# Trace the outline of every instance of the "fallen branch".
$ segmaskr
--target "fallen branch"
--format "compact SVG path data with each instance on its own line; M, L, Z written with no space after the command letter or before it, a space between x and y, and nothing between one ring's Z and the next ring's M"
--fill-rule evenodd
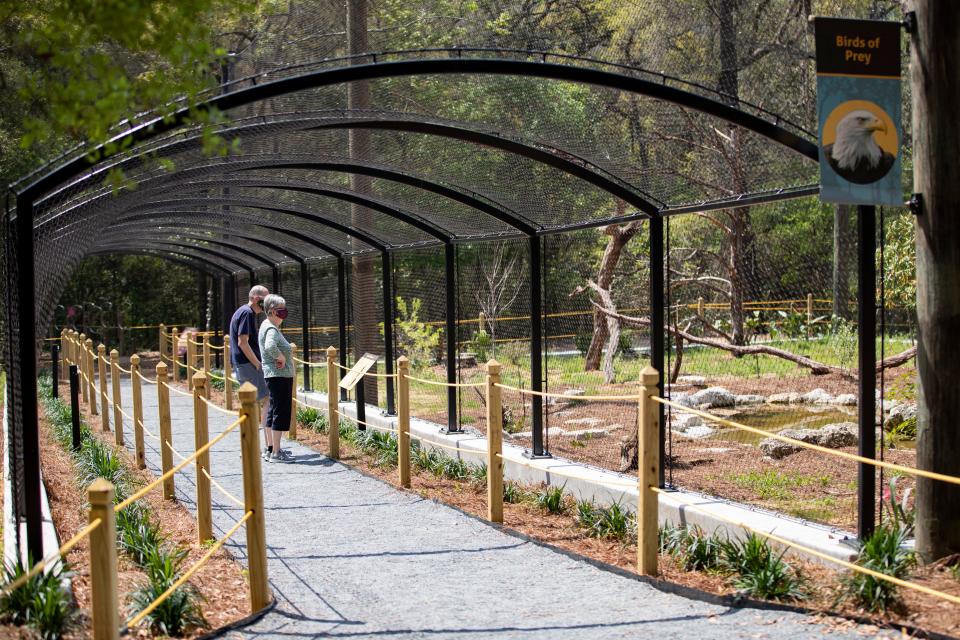
M914 346L898 354L889 357L877 363L876 370L879 372L885 369L900 366L915 357L918 348Z

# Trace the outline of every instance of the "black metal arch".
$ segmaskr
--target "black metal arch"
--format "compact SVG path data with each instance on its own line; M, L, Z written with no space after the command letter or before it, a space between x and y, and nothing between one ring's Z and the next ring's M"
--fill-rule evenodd
M255 268L243 262L211 250L204 250L192 244L177 243L173 241L166 241L152 240L144 242L137 239L117 239L109 242L105 242L92 249L91 252L121 249L125 251L129 249L151 249L184 255L212 264L217 264L220 269L231 274L237 271L243 271L251 275L255 273ZM231 268L226 264L232 264L237 268ZM216 258L223 262L217 263Z
M219 239L204 236L196 239L210 246L221 247L220 251L231 251L253 259L261 263L265 267L273 269L280 263L274 262L257 252L242 246ZM189 232L183 233L179 230L168 232L158 232L154 233L145 231L138 232L137 239L145 238L163 240L176 240L180 238L191 239ZM117 236L105 232L102 237L108 241ZM190 246L204 247L204 245L192 245ZM282 255L288 255L287 253L281 250ZM230 254L220 253L225 257Z
M179 242L174 238L146 238L141 236L130 241L135 243L139 242L146 246L162 246L177 247L190 250L215 257L226 263L231 263L235 265L241 270L249 272L255 271L263 266L254 266L239 259L235 256L210 248L187 242ZM122 238L105 238L97 247L113 246L117 243L126 240ZM268 267L273 265L258 258L262 264ZM222 245L227 248L233 248L228 245Z
M228 277L234 275L230 270L214 262L206 260L205 258L189 257L179 254L169 254L163 251L148 249L142 247L138 249L134 247L127 249L123 249L118 251L102 250L91 251L86 255L115 255L119 254L128 255L137 254L158 257L171 261L212 276L218 275Z

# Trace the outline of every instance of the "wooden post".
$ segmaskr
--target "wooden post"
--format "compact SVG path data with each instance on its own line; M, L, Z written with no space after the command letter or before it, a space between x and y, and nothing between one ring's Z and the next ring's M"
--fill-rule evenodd
M288 435L289 438L296 439L297 435L297 368L295 360L291 362L294 372L291 399L291 418L290 429ZM291 343L291 350L292 358L297 358L298 351L296 343Z
M332 459L339 459L339 424L338 399L339 395L336 369L337 349L331 345L326 351L327 361L328 428L328 456Z
M114 486L103 478L94 481L88 488L89 518L90 524L100 518L101 524L91 532L89 541L90 547L91 605L93 635L94 640L116 640L119 636L117 581L118 572L114 504Z
M95 376L94 351L92 338L87 338L85 345L86 347L85 355L87 379L89 409L92 415L98 415L98 405Z
M806 330L806 336L809 341L811 334L811 328L814 318L814 311L813 294L809 292L807 296L806 311L807 315Z
M232 368L230 338L229 334L223 335L223 365L224 387L225 408L232 411L233 405Z
M135 443L135 457L138 470L146 468L145 459L144 443L142 390L140 376L140 357L135 354L130 357L131 371L131 381L133 408L133 416Z
M398 465L400 485L405 488L410 488L411 484L410 475L410 424L409 371L410 361L405 355L397 359L398 383Z
M122 401L120 389L120 381L119 354L118 350L114 349L110 351L111 379L111 386L113 398L114 427L115 433L115 442L117 446L123 446L124 442L124 434L121 409L122 409Z
M167 386L167 365L161 362L156 365L156 381L158 400L159 431L161 458L161 470L164 474L173 468L172 452L168 443L172 443L172 435L169 390ZM172 476L163 482L163 498L170 500L175 499L175 488L174 477Z
M161 323L159 327L159 338L158 342L161 361L163 361L165 356L168 356L168 336L165 324Z
M659 549L658 528L658 494L653 491L659 481L659 408L653 398L657 395L659 375L656 369L648 366L641 371L641 398L638 402L638 540L637 546L638 562L638 571L641 575L654 576L658 574L658 553Z
M497 386L500 382L501 366L496 360L491 359L487 364L487 432L488 448L487 473L488 495L488 519L495 523L503 523L503 490L502 421L503 417L501 389Z
M211 502L211 485L210 480L204 472L210 473L210 458L209 450L197 456L195 461L196 469L197 509L198 539L200 545L213 538ZM197 372L193 377L193 390L195 433L195 450L198 450L209 442L208 417L208 408L205 402L207 377L203 372Z
M697 300L697 313L698 317L702 319L704 316L705 308L704 303L704 299L701 295Z
M175 326L171 331L171 352L170 356L172 364L172 380L174 384L179 383L179 348L178 350L179 340L178 330Z
M76 355L77 357L77 364L81 375L80 388L81 386L82 399L85 404L89 404L88 384L83 380L83 376L87 374L87 360L85 348L86 342L86 338L85 334L80 334L79 336Z
M206 381L205 389L207 399L209 399L212 378L210 377L211 367L211 352L209 339L209 335L204 335L203 339L202 356L202 368Z
M193 378L196 361L196 350L194 335L186 334L186 380L188 387L188 389L192 391L194 382Z
M259 427L260 421L256 387L246 381L239 390L241 428L241 446L243 475L245 512L253 512L246 524L249 590L251 612L256 612L265 607L270 601L267 569L265 527L263 509L263 489L261 473L261 462L259 446Z
M107 387L106 364L106 346L102 343L97 346L96 361L99 374L100 404L101 422L103 431L109 431L110 427L110 409L108 403Z

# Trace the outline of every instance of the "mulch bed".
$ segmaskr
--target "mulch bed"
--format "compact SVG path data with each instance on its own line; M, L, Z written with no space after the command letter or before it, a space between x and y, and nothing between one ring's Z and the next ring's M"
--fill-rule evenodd
M870 615L839 599L838 585L841 574L820 564L801 560L790 560L791 564L799 568L808 581L809 598L798 604L810 609L812 622L836 626L838 631L855 630L870 636L878 630L873 626L859 626L849 619L835 615L869 619L880 625L905 625L942 634L960 636L960 613L955 605L905 589L901 589L903 607L881 615ZM504 503L504 526L538 541L635 573L637 553L636 544L590 538L576 524L572 508L563 514L551 514L529 503L512 504ZM410 491L455 507L482 519L486 518L486 487L466 480L460 481L437 478L428 472L412 467ZM717 595L735 595L735 590L723 575L684 571L671 556L661 555L659 561L661 580ZM375 466L371 458L347 442L340 440L341 462L398 487L397 468ZM929 566L918 570L912 578L917 582L960 597L960 584L945 569ZM323 453L327 448L327 437L300 425L297 441Z

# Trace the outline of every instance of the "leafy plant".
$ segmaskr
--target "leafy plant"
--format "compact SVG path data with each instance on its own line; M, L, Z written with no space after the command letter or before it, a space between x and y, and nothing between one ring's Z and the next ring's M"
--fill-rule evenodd
M662 535L661 548L677 558L684 569L690 571L700 570L709 571L716 570L723 567L722 561L722 553L728 540L716 534L708 536L697 526L690 527L665 527Z
M521 502L525 499L525 492L520 485L512 481L509 481L504 484L503 491L503 498L506 503L517 504Z
M888 429L887 432L894 442L901 440L916 440L917 436L917 418L913 416Z
M66 574L65 564L64 567L40 572L15 589L0 595L0 620L22 626L28 626L36 630L43 639L60 638L69 627L75 614L70 597L63 589L62 581ZM19 559L13 566L4 566L4 583L18 579L26 573L33 562L28 558L28 568Z
M301 407L297 409L297 420L299 424L320 434L326 434L329 425L326 414L315 408L311 407L305 408Z
M409 304L399 295L396 299L397 317L395 321L395 332L397 343L400 347L400 351L410 359L412 367L416 368L432 362L436 353L440 346L441 336L441 328L432 326L420 320L419 316L422 306L422 300L414 297ZM381 323L381 335L383 330Z
M828 341L831 350L839 365L850 369L855 363L858 350L858 335L856 326L851 322L841 317L835 316L831 320L832 331Z
M119 456L107 445L95 438L84 439L79 455L77 457L77 470L78 482L83 486L87 486L97 479L102 478L112 483L115 487L117 495L126 494L126 490L129 483L128 474Z
M564 494L564 489L565 485L559 487L555 486L546 486L540 489L535 495L536 504L541 508L546 510L551 513L558 514L565 512L567 508L567 505Z
M804 580L783 558L787 550L777 554L771 548L767 540L756 534L750 533L743 542L733 541L721 545L723 550L723 563L727 569L736 573L734 585L748 595L765 599L780 600L793 600L807 597L802 588Z
M149 510L137 501L116 514L116 519L118 546L133 559L136 564L143 566L147 563L151 553L165 544L166 538L162 533L158 525L149 518Z
M892 476L882 494L881 504L893 520L893 528L898 529L903 529L905 536L909 536L913 534L915 519L915 505L909 501L912 490L908 487L898 493L898 484L904 476Z
M589 535L596 538L623 541L634 535L636 531L636 517L622 508L619 502L607 507L595 509L592 526L588 530Z
M173 636L181 636L193 628L206 625L200 606L203 597L193 584L187 583L178 588L144 619L153 632ZM148 554L144 567L147 573L148 580L131 594L131 613L135 614L143 610L170 588L180 575L180 571L188 551L181 549L173 550L157 547Z
M469 465L469 474L471 481L477 484L483 485L487 484L488 468L485 462L479 464Z
M900 527L883 526L876 529L863 543L857 561L860 566L894 577L902 578L915 563L915 554L903 548L908 536L906 530ZM897 586L890 582L859 572L854 572L843 581L847 595L859 606L873 612L887 610L898 601Z
M492 351L493 343L491 337L485 330L480 328L474 336L471 342L471 347L475 353L478 363L483 363L487 362Z

